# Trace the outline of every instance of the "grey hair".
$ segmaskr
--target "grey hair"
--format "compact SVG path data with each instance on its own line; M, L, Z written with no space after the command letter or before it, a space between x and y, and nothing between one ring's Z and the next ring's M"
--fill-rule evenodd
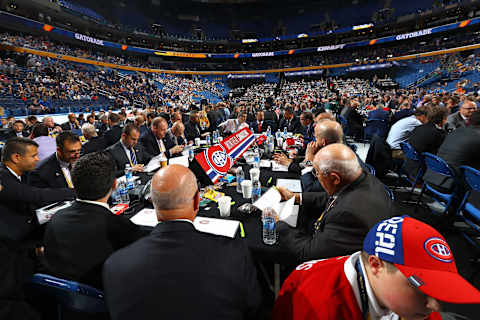
M182 208L190 202L193 198L196 193L192 194L192 190L198 190L196 185L194 185L193 181L185 181L184 183L180 183L176 189L171 190L168 192L161 192L151 187L151 197L153 205L156 210L173 210Z
M84 123L82 127L82 131L83 135L87 137L91 137L95 135L96 133L96 127L89 123Z
M323 174L327 174L332 172L336 172L344 179L348 181L352 181L356 178L358 173L361 169L360 165L356 157L351 159L345 160L332 159L326 160L318 160L313 162L319 169Z

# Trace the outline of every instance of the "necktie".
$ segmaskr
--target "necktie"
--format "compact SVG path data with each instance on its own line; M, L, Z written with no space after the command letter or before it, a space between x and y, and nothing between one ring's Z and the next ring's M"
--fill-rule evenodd
M465 120L465 125L468 126L470 125L470 120L468 119Z
M137 161L135 153L132 147L130 150L130 157L132 166L133 166L137 165Z
M260 121L258 124L258 132L260 133L262 130L262 124Z
M331 197L330 197L327 204L326 208L321 215L317 220L314 225L314 233L318 231L320 228L321 223L326 213L334 206L335 202L335 198Z

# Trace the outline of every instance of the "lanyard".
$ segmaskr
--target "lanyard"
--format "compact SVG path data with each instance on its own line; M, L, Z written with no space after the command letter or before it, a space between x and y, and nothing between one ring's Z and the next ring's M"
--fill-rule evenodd
M73 186L73 184L68 176L66 170L68 169L64 168L61 168L61 170L63 174L69 188L71 189L75 188Z
M369 319L369 310L368 297L366 288L365 277L361 268L360 261L360 256L355 265L355 268L357 272L357 279L358 287L360 292L360 296L362 307L363 320L364 319Z
M332 197L330 200L328 205L321 215L317 220L314 225L314 232L319 230L320 228L321 222L325 215L334 205L336 201L336 197Z

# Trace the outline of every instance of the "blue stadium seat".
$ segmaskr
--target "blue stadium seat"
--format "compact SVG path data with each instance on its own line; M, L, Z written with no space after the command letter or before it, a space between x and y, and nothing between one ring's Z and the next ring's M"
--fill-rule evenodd
M90 286L76 282L55 277L51 275L36 273L27 284L31 288L41 294L44 294L53 297L57 303L58 319L62 319L63 311L64 309L82 313L95 314L107 313L107 311L104 300L104 293L101 291Z
M416 186L423 176L424 172L424 160L422 156L418 154L416 150L407 142L401 142L400 145L403 152L407 158L418 163L419 167L413 179L404 169L406 161L402 169L403 174L400 174L400 176L409 182L412 187L409 193L409 199L413 193Z
M480 237L480 208L478 208L468 201L472 191L480 192L480 171L472 168L468 166L461 166L460 169L463 174L464 181L465 181L469 188L465 195L457 213L460 218L467 224L473 228L476 233L476 237ZM462 232L462 234L467 240L480 249L480 244L478 243L470 236L466 232Z

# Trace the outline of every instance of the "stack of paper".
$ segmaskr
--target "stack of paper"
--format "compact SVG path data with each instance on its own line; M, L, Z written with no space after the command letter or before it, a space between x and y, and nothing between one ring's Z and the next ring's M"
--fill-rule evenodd
M147 166L144 167L144 172L152 172L156 170L161 167L160 158L161 158L161 154L152 158L147 165Z
M281 165L274 161L272 161L272 171L277 172L288 172L288 166Z
M295 197L290 198L289 201L281 202L281 196L276 188L272 187L261 197L257 201L252 204L262 211L270 206L278 215L280 221L283 221L293 227L296 227L298 217L299 207L298 205L294 205Z
M168 162L169 165L173 164L177 164L182 165L188 168L189 166L189 164L188 155L185 156L175 157L169 159Z

